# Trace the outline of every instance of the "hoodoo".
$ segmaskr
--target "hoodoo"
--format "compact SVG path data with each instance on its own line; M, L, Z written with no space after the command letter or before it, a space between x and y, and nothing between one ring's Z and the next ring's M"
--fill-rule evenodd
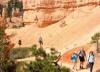
M66 17L66 13L70 10L73 11L74 9L75 8L89 4L96 4L100 1L98 0L23 0L23 5L24 13L23 17L24 16L23 18L24 22L25 25L29 24L36 23L38 27L45 27L56 22L57 22Z

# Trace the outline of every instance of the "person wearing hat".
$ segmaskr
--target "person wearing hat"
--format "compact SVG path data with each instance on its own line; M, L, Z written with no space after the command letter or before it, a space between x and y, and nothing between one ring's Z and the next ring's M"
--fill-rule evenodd
M84 48L80 48L82 49L78 52L80 63L80 69L83 69L84 64L86 55Z
M72 57L71 57L73 64L74 62L73 69L75 69L77 72L77 60L78 56L76 51L74 51Z

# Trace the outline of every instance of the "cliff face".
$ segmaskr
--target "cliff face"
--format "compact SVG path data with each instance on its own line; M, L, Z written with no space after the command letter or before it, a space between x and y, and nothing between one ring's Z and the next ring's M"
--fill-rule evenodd
M45 27L53 23L57 22L62 19L66 17L67 11L71 9L72 10L74 10L75 7L80 6L81 3L83 5L81 6L88 4L89 2L93 3L91 2L95 2L98 0L23 0L24 16L23 14L24 18L23 16L24 24L28 24L35 23L40 27Z
M62 19L67 15L65 15L67 11L67 9L63 8L60 7L65 5L59 1L61 1L62 0L57 1L59 0L23 0L24 15L24 18L23 16L24 19L23 18L25 25L26 24L35 23L40 27L45 27Z
M24 22L29 23L35 23L40 27L44 27L48 25L56 22L64 18L65 16L66 9L43 9L36 11L37 10L33 10L25 11L24 14Z
M7 29L6 31L7 35L15 35L10 39L12 43L14 43L17 48L18 46L18 40L22 40L22 46L24 47L28 46L27 47L34 45L32 44L35 44L39 46L38 39L40 36L43 38L44 45L42 46L47 49L47 48L51 48L52 47L56 48L56 50L58 50L62 52L62 50L66 51L68 48L68 50L72 48L77 48L75 47L80 46L90 42L91 40L91 36L92 36L96 33L100 31L100 8L98 5L97 7L91 6L87 6L74 10L76 11L69 14L71 15L69 15L65 18L58 22L45 28L39 28L32 24L33 25L25 26L24 28L16 29ZM59 15L61 14L60 12Z

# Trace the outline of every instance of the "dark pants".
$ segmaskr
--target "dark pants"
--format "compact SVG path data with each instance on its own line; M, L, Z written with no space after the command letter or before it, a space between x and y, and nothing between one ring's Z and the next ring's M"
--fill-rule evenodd
M90 68L90 72L92 72L93 68L94 62L89 62Z

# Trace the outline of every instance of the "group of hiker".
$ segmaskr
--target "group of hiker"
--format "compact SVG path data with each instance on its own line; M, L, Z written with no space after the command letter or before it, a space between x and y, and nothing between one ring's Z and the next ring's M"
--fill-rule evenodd
M75 51L74 51L72 56L71 57L71 61L72 59L74 66L73 64L73 69L77 71L78 71L77 66L78 57L79 57L80 63L80 69L84 69L84 62L87 61L87 66L89 63L90 71L90 72L94 71L93 70L94 61L96 60L94 54L93 50L92 52L91 50L86 58L86 53L84 49L82 48L79 52ZM43 40L41 36L40 36L38 40L38 42L41 48L43 45ZM20 46L22 45L22 41L20 39L18 42L19 47Z
M41 36L40 36L38 40L38 42L41 48L43 45L43 40ZM21 46L22 44L22 40L18 40L18 45Z
M80 64L80 69L84 69L84 62L87 61L87 65L86 63L87 66L89 63L90 71L90 72L94 71L93 70L94 61L96 60L94 54L93 50L92 52L91 50L86 58L86 53L84 49L82 48L77 54L77 51L74 51L72 57L71 58L74 64L73 67L74 70L78 71L77 66L77 60L79 56Z

